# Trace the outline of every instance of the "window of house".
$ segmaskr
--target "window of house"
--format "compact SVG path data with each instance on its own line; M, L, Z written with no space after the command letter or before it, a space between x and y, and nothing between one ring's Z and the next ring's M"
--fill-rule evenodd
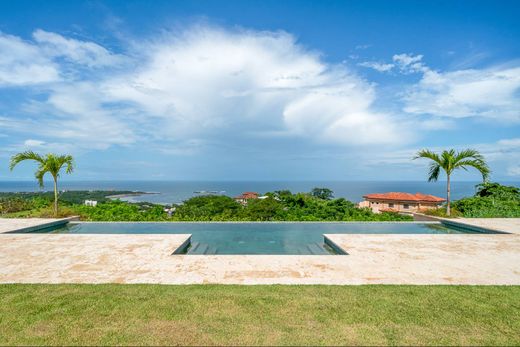
M394 208L394 203L389 203L389 207L391 208Z
M409 209L409 204L404 204L403 207L405 209Z

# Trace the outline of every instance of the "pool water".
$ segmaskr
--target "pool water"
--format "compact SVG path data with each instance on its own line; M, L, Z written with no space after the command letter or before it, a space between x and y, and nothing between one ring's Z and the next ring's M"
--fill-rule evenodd
M71 223L50 232L57 233L100 234L192 234L191 245L186 254L332 254L336 253L325 244L323 234L446 234L473 233L468 230L452 228L439 223L358 223L354 222L344 223L269 223L184 223L180 222L172 223L92 223Z

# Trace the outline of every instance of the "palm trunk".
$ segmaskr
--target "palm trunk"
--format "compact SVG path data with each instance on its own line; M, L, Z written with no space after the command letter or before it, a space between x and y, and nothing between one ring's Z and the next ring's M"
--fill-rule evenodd
M447 216L450 216L451 214L451 210L450 193L450 175L447 175Z
M53 177L54 179L54 216L57 217L58 215L58 192L57 181L57 177Z

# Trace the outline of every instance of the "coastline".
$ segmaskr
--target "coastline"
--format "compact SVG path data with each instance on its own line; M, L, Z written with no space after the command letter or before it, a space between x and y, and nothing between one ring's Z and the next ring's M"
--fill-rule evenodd
M111 199L116 199L134 197L146 195L158 195L162 193L158 192L141 192L137 191L132 193L120 194L110 195L106 196L106 198Z

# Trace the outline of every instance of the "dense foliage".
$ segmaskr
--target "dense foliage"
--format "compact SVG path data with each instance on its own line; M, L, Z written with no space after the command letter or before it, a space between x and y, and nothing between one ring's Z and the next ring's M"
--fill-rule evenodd
M387 213L375 214L369 209L359 209L353 203L342 198L329 200L316 197L310 194L301 193L293 194L289 191L278 191L271 193L267 193L268 199L251 199L244 207L233 199L225 196L202 196L189 199L177 207L172 219L182 221L222 221L226 220L245 221L372 221L401 220L408 220L412 218L394 213Z
M251 199L244 206L230 197L217 195L199 196L187 200L182 204L173 206L174 213L170 216L165 210L168 206L146 203L130 203L117 200L110 200L106 196L125 192L63 192L59 199L63 206L60 210L60 216L79 215L82 220L97 221L251 221L400 221L411 220L411 217L392 213L375 214L369 209L361 209L351 202L341 198L332 200L332 192L325 188L320 188L310 193L300 193L294 194L289 191L279 191L267 193L265 199ZM6 208L0 211L12 217L48 217L52 215L51 204L51 195L47 196L46 193L28 193L18 194L9 193L3 195L3 199L9 199L10 204L4 204ZM99 202L96 207L86 206L81 203L86 199L93 199Z
M516 187L500 185L499 183L485 183L477 185L477 193L472 197L459 200L453 204L454 208L464 217L520 217L520 189Z
M82 220L95 221L165 221L169 220L168 216L164 211L164 206L145 203L135 204L117 200L99 204L95 207L80 205L76 205L74 209L77 215L80 215Z
M95 200L99 202L103 202L110 201L110 196L139 194L145 194L142 192L107 190L109 191L97 190L81 191L72 190L68 191L63 191L59 193L59 201L72 204L82 204L86 200ZM53 192L46 191L44 192L0 192L0 199L19 198L26 200L30 200L36 198L45 199L51 202L53 198Z

